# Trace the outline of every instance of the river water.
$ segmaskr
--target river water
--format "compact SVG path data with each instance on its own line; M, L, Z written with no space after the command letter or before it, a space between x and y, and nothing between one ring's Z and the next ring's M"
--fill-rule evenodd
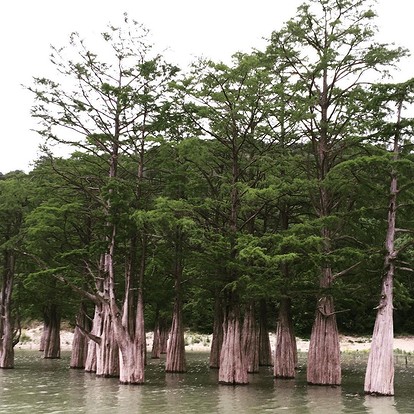
M69 353L63 353L61 360L43 360L39 352L16 350L16 368L11 370L0 370L0 413L87 413L96 414L135 413L174 414L192 413L201 414L218 413L222 414L265 413L310 413L314 414L359 413L391 414L400 413L414 413L414 364L404 356L397 360L396 369L395 397L373 397L363 395L364 372L367 358L366 353L347 355L343 360L343 385L339 387L324 387L306 385L305 356L300 355L300 366L296 380L274 380L271 368L262 368L259 374L250 375L250 384L246 386L226 386L217 384L217 371L208 368L208 353L188 353L188 372L184 374L164 374L164 360L150 361L146 369L146 384L139 386L118 385L118 379L98 378L81 370L69 370Z

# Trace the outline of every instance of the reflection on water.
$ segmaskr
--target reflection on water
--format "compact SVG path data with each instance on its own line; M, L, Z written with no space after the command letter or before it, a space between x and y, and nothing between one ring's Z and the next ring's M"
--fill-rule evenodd
M344 409L344 405L342 399L342 392L341 387L336 387L316 386L315 385L307 387L307 406L309 410L309 413L327 414L336 413L341 413Z
M396 369L395 384L396 397L373 397L363 395L363 383L366 360L355 354L343 363L343 383L341 387L328 387L310 386L306 384L306 373L303 362L295 380L281 380L273 378L272 368L261 368L259 374L249 375L249 386L227 386L217 384L218 372L208 368L208 355L192 353L188 354L188 372L184 374L165 374L164 369L165 360L150 360L146 369L146 384L138 386L129 386L119 385L117 379L99 378L82 370L69 370L69 354L63 354L61 360L43 360L39 352L16 350L16 368L12 370L0 370L0 413L86 413L90 414L143 413L171 414L180 413L216 413L220 414L269 413L319 414L328 413L354 413L387 414L414 413L414 403L411 398L414 381L414 367L403 364Z
M364 405L367 409L367 413L378 414L376 413L387 414L398 414L398 412L395 405L395 401L394 397L378 397L367 395L365 398Z

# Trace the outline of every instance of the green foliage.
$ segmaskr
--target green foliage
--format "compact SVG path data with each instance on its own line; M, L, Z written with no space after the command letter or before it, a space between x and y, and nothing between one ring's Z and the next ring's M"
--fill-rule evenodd
M274 304L285 295L293 299L293 320L299 334L309 335L317 297L327 293L334 295L338 312L338 325L343 332L368 333L372 327L377 300L372 287L379 287L383 266L390 174L398 174L400 186L397 247L399 251L396 286L396 329L414 330L406 320L412 319L414 289L409 275L412 265L413 192L412 119L404 117L395 123L395 102L412 103L413 80L399 84L367 83L375 73L385 75L407 51L375 42L374 12L366 0L307 0L298 10L297 15L272 34L266 49L248 54L236 53L230 63L198 60L187 75L179 76L179 70L155 53L147 37L148 31L125 16L125 27L108 27L101 37L108 53L96 54L78 34L72 34L68 48L53 48L51 58L57 70L55 79L37 78L29 89L34 95L33 116L40 121L39 133L50 142L69 145L75 150L68 159L41 158L30 176L17 172L0 177L0 252L19 251L16 299L27 316L40 318L43 305L56 301L67 315L72 316L80 299L55 279L63 275L72 285L96 293L96 281L103 276L100 260L108 250L108 241L115 233L114 268L117 299L121 307L128 273L132 273L132 296L136 299L139 275L142 269L147 321L150 327L157 315L170 316L176 291L183 301L186 325L202 333L211 333L214 299L218 297L225 303L266 299ZM402 146L398 160L389 150L396 133L400 135ZM332 269L333 282L321 288L321 268Z

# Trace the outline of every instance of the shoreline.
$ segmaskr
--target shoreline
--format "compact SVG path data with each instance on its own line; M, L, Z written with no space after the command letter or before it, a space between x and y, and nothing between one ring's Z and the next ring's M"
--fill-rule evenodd
M340 335L340 348L341 352L363 351L368 352L371 346L371 337L361 336L356 336ZM210 349L211 339L212 335L185 332L186 351L204 352L208 352ZM42 331L42 326L29 329L23 329L21 340L15 347L15 349L22 349L35 350L39 348ZM414 336L395 336L393 346L395 350L406 353L414 353ZM73 338L73 332L68 330L61 330L60 334L61 338L61 349L64 351L71 350ZM298 352L308 352L309 346L309 340L297 338L297 348ZM149 331L146 335L147 345L147 349L151 350L153 333ZM272 351L274 351L275 337L275 333L270 333L270 340Z

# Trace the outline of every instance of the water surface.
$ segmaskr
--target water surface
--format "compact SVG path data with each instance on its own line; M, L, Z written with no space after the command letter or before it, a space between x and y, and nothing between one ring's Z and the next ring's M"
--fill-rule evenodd
M120 385L117 379L99 378L82 370L69 370L69 353L63 353L61 360L43 360L40 352L16 350L16 368L11 370L0 370L0 413L112 413L155 413L159 414L192 413L202 414L207 413L233 414L256 413L296 413L300 414L369 413L379 414L414 413L414 366L404 357L397 360L395 380L395 397L372 397L363 395L363 384L367 353L356 353L343 356L343 383L341 387L328 387L310 386L306 384L305 355L300 355L300 366L296 380L274 380L271 368L261 368L260 373L249 376L250 384L246 386L224 386L217 383L218 372L208 368L208 353L188 353L188 372L184 374L164 374L164 358L158 361L150 360L146 370L146 384L139 386Z

